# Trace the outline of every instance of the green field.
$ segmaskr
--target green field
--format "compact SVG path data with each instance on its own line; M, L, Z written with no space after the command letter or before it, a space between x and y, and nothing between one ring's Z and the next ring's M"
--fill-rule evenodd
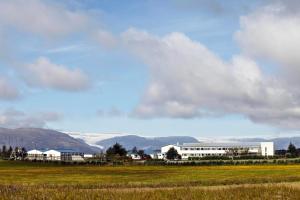
M86 166L74 165L66 166L54 164L30 163L7 161L0 161L0 199L225 199L300 199L300 165L270 165L228 166L115 166Z

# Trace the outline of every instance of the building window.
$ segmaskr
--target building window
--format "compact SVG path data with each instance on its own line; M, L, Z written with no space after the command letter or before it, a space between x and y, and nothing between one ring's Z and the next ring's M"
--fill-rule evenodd
M265 156L267 156L267 147L265 147Z

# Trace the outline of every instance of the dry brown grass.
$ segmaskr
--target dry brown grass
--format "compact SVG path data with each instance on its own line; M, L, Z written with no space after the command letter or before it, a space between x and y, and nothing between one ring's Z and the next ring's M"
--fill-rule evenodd
M0 200L5 199L83 199L87 200L92 199L188 199L300 199L300 165L260 165L238 166L130 166L107 167L99 166L66 166L30 163L0 161Z
M109 200L114 199L135 200L170 199L186 199L191 200L195 199L214 200L234 199L236 200L241 199L246 200L255 199L260 200L267 199L265 200L276 199L286 199L293 200L299 199L300 195L299 183L297 188L286 183L284 184L262 184L248 185L226 186L215 186L195 187L151 188L126 188L118 189L79 189L71 187L64 187L48 188L44 186L37 187L29 186L3 186L0 190L0 200L9 200L22 199L26 200L45 199L51 199L55 200L62 199L66 200L81 199L89 200L94 199L105 199Z

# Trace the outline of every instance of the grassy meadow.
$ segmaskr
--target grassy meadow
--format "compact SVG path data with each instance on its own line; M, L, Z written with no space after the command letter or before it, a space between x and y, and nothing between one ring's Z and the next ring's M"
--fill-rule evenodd
M66 166L54 164L33 163L9 161L0 161L0 199L300 199L300 165L250 165L228 166L93 166L71 165Z

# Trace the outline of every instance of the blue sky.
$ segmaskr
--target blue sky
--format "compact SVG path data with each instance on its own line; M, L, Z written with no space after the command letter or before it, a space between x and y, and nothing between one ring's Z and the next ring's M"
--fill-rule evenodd
M105 0L65 1L30 0L25 2L20 0L7 1L3 0L0 4L0 89L0 126L12 128L24 126L44 127L65 131L136 134L150 136L187 135L198 137L261 136L271 136L298 131L300 100L297 89L293 87L297 81L300 62L296 56L280 56L289 51L298 51L294 44L299 41L297 35L300 30L288 24L298 23L299 15L290 8L300 7L293 1L209 1L181 0L157 1L109 1ZM282 50L275 51L276 45L283 46ZM275 24L277 18L279 23Z

